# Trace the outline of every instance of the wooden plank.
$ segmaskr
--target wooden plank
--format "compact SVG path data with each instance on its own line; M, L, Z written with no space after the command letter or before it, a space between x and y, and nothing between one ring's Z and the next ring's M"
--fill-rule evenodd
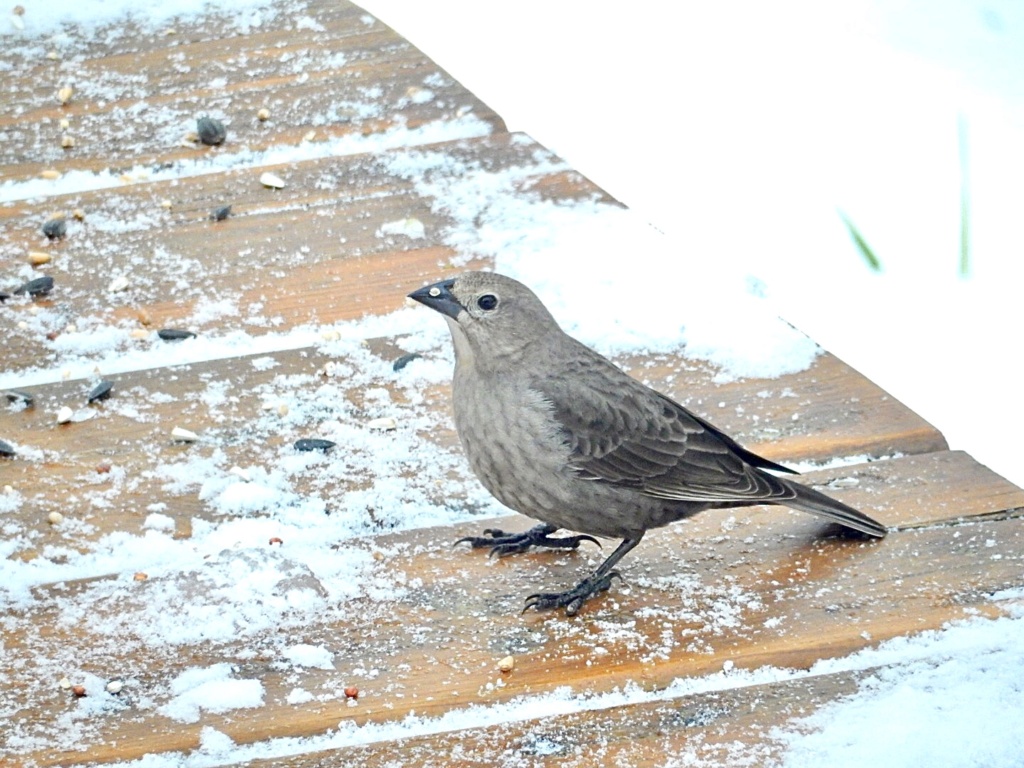
M870 671L825 675L778 683L734 688L646 703L525 720L488 727L469 728L435 735L395 739L376 743L245 762L246 767L280 766L284 768L308 768L337 765L339 758L370 768L399 764L430 767L500 765L509 758L533 765L558 766L597 766L602 765L663 766L669 756L682 765L764 765L782 755L779 743L772 738L772 729L785 725L790 718L806 717L825 704L856 691L857 685Z
M346 0L311 0L263 12L258 22L241 28L237 12L182 19L163 33L154 33L130 20L100 30L64 29L57 59L44 58L42 45L16 46L5 54L11 64L3 80L5 108L0 120L0 180L36 179L44 169L122 173L140 165L155 170L175 162L247 150L260 151L276 145L296 145L312 130L315 141L378 133L397 126L414 128L429 122L449 122L471 114L501 133L505 126L496 114L402 37ZM218 116L228 127L228 141L214 149L182 141L199 116ZM66 85L76 90L69 102L62 105L56 95ZM261 107L272 113L266 122L256 118ZM71 149L60 145L66 135L76 141Z
M34 503L14 516L25 529L36 529L52 511L68 515L67 500L102 496L102 514L88 512L90 531L73 536L79 548L114 531L141 533L143 499L161 500L174 512L177 536L188 537L193 517L209 518L211 513L192 487L169 492L167 478L155 471L162 466L196 456L224 455L227 466L264 467L302 436L338 439L339 424L395 414L406 424L425 413L432 427L415 446L454 454L451 460L465 467L450 419L450 388L446 385L409 390L408 378L391 370L391 363L405 352L394 340L377 339L365 350L332 361L346 370L365 372L340 378L318 375L332 359L312 348L114 375L115 390L108 401L87 407L95 419L59 426L54 416L62 406L83 407L91 382L76 380L31 388L37 403L31 410L9 405L0 436L18 447L23 456L6 463L4 482L33 495ZM826 461L844 449L868 456L941 451L947 446L939 433L915 414L831 355L825 354L810 369L769 381L754 379L718 384L712 366L681 357L660 356L654 365L638 354L619 359L624 368L696 410L752 448L779 461L809 460ZM318 470L295 479L295 491L328 502L346 491L344 467L351 457L343 443ZM204 435L203 444L187 447L172 443L169 432L177 425ZM365 389L386 388L390 404L387 410L363 406ZM97 483L96 467L107 463L114 471L108 482ZM392 302L418 283L392 286ZM288 418L277 418L264 404L287 407ZM844 468L836 471L833 486L852 481ZM25 547L17 557L36 557L36 547ZM784 391L799 393L796 397L763 396ZM220 393L214 399L205 394L211 385ZM871 464L857 471L870 477Z
M626 582L570 620L560 614L518 615L526 592L571 584L601 557L593 552L528 554L495 562L480 553L451 552L450 541L480 529L478 524L382 536L362 544L383 554L376 576L415 585L403 599L360 599L346 604L343 615L324 616L321 625L284 630L292 641L327 644L335 653L334 670L281 668L274 651L274 630L230 644L194 642L186 657L169 648L144 648L121 631L113 647L103 632L109 610L129 611L133 599L144 605L154 580L124 587L121 601L91 604L87 626L65 621L66 610L91 591L90 583L66 583L42 590L28 617L12 612L8 646L23 672L7 694L16 703L15 723L50 723L74 706L33 661L40 646L91 648L83 669L108 678L113 670L132 682L140 702L166 697L166 681L186 667L228 661L239 666L239 676L262 682L266 704L241 716L205 714L197 724L171 723L149 706L137 705L102 723L80 744L81 752L34 751L24 756L42 765L67 764L87 755L98 761L134 758L146 752L195 749L202 726L213 726L241 744L277 736L321 734L347 718L357 723L398 721L411 712L434 717L460 707L503 702L569 685L578 693L606 692L630 682L657 691L675 679L719 671L726 659L741 669L770 665L801 668L893 637L931 628L987 608L986 594L1023 584L1024 532L1018 520L1024 494L958 452L937 458L917 457L875 462L841 496L891 524L935 513L936 524L894 532L882 542L822 535L832 529L809 517L781 509L754 508L711 513L649 535L623 567ZM942 523L944 502L982 520L959 525ZM297 707L286 700L296 686L326 695ZM339 690L350 683L363 690L357 707L347 707ZM508 653L516 655L515 672L503 678L496 661ZM807 475L811 483L835 477L829 471ZM191 599L203 601L204 586L196 584ZM252 658L252 648L265 648L268 655Z
M151 328L185 325L197 332L281 331L297 324L357 318L368 313L383 313L400 307L409 288L438 277L455 254L444 238L455 216L388 164L404 149L380 154L324 158L275 169L289 181L285 190L266 190L258 181L262 168L71 195L64 199L23 202L0 211L0 274L22 275L4 278L8 292L23 280L27 252L48 249L54 260L35 273L52 275L57 283L51 295L34 301L11 299L3 307L11 328L0 362L7 371L31 365L55 365L60 359L59 347L46 337L62 335L70 323L98 334L119 323L124 331L141 328L139 318L147 319ZM527 137L505 135L423 148L450 159L452 166L437 173L455 178L468 167L495 174L521 168L519 184L541 200L609 200L605 193L578 174L559 169L560 162ZM80 224L71 221L68 239L44 246L39 228L53 209L84 208L88 217ZM423 226L422 236L389 235L383 230L388 223L416 220ZM229 301L234 311L193 320L197 303ZM211 222L209 212L230 202L234 213L227 221ZM128 278L131 286L117 293L108 289L117 275ZM170 211L159 207L162 199L172 200ZM551 165L538 164L539 156L550 158ZM482 264L462 256L469 266Z
M161 564L142 581L117 565L34 587L34 600L6 611L0 710L6 715L0 751L41 766L117 760L197 748L203 727L215 727L239 743L327 733L339 723L387 724L545 695L566 684L577 694L602 694L631 684L656 693L678 678L771 665L798 668L970 614L994 614L985 594L1022 584L1024 492L960 453L949 453L939 432L840 361L823 354L808 371L774 380L716 383L711 367L675 356L634 355L619 362L766 456L782 461L911 454L810 473L805 478L895 527L882 543L838 536L834 528L784 509L721 510L651 534L623 566L625 582L577 616L518 614L525 593L572 584L604 556L594 551L528 554L500 561L449 548L453 539L479 532L485 521L323 542L322 557L366 559L366 579L404 589L330 598L316 615L265 608L228 640L203 635L189 643L149 642L147 608L175 593L191 618L217 607L230 586L210 563L239 564L271 558L282 576L271 602L296 590L327 597L315 566L290 556L288 544L248 533L190 566ZM10 301L3 310L14 330L0 355L3 369L61 362L46 333L61 334L66 323L168 326L189 321L200 302L214 296L232 301L239 314L194 321L194 331L221 333L346 319L397 308L408 289L448 271L453 253L444 235L454 220L436 200L388 165L394 150L273 166L289 185L273 193L257 183L264 166L163 182L143 183L0 206L0 274L25 276L27 250L50 250L59 287L49 299ZM92 38L70 29L64 61L19 61L4 89L11 108L0 120L0 180L29 179L45 168L118 171L296 144L312 129L317 141L375 134L476 116L485 130L503 131L502 120L409 44L347 2L310 0L235 35L215 16L176 25L174 35L147 36L132 28ZM324 377L325 353L303 349L119 374L113 399L89 407L95 418L59 427L52 418L58 404L81 404L88 382L66 381L35 387L36 408L0 410L0 436L18 443L19 456L0 464L0 479L28 499L2 520L11 558L33 564L134 543L154 502L172 518L178 540L225 518L188 483L170 483L159 469L197 456L267 472L289 457L291 440L355 428L385 411L401 416L397 439L412 441L393 477L417 480L420 497L466 503L468 476L447 417L448 386L409 386L388 364L403 351L401 339L379 339L334 359L340 375ZM739 740L754 758L770 757L769 728L855 688L859 675L845 674L714 693L350 748L342 758L368 764L495 764L511 752L554 764L662 764L665 753L729 761ZM465 164L447 171L524 169L509 195L527 189L544 200L613 200L524 137L500 135L422 148ZM263 687L264 705L181 723L160 710L178 673L221 662ZM291 491L331 515L333 498L388 478L367 475L352 456L377 444L343 447L288 480ZM179 145L179 135L206 111L227 117L230 143L218 149ZM55 683L64 674L126 681L119 697L93 691L84 703ZM281 653L295 641L324 645L334 656L329 670L294 666ZM63 242L43 244L38 228L52 210L86 210ZM382 226L411 218L423 224L423 238L385 235ZM383 529L400 523L393 510L346 509ZM199 431L204 441L187 447L167 440L175 424ZM274 765L335 764L339 754L312 752ZM52 95L74 70L79 92L62 108ZM131 274L131 290L114 295L106 286L117 273ZM77 140L72 150L59 149L61 117ZM435 474L421 478L424 454L443 457ZM244 520L276 524L273 514L242 510ZM208 213L229 202L233 216L215 224ZM489 523L516 530L530 523L513 516ZM496 661L511 653L515 671L501 674ZM303 704L291 703L295 688L317 693ZM345 701L344 686L360 687L359 703ZM64 513L65 524L47 525L50 512ZM260 105L271 109L270 121L254 118Z

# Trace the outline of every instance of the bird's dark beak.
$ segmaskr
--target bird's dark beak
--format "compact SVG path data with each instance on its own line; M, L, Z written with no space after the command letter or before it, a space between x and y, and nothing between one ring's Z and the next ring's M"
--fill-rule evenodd
M455 281L454 278L425 286L407 295L426 306L452 318L456 319L464 307L460 304L451 291Z

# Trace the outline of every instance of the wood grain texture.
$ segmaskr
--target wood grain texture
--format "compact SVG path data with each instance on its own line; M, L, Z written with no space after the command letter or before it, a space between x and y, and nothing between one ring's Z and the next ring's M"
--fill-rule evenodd
M280 756L237 763L251 766L406 765L662 765L667 754L698 764L762 764L781 753L772 730L856 690L868 669L733 687L726 670L797 670L966 617L1001 615L992 593L1024 586L1024 492L948 445L938 430L834 356L823 352L807 370L770 380L721 380L714 366L679 353L620 356L618 364L774 461L843 464L807 472L802 480L863 510L892 528L886 540L866 540L782 507L714 511L649 534L622 564L623 581L574 616L519 613L527 593L570 586L598 564L609 549L529 553L498 560L451 544L488 526L520 531L532 523L519 516L495 518L463 459L449 416L448 346L427 348L400 334L330 339L259 353L242 345L200 362L175 364L153 329L184 325L206 341L245 331L249 340L394 311L410 290L459 268L492 266L471 236L487 230L488 205L520 202L517 237L550 225L545 207L622 208L609 195L523 134L508 134L500 117L401 37L345 0L288 0L262 13L172 20L158 35L131 22L91 33L70 26L52 60L41 45L14 48L1 88L0 179L33 189L0 206L0 292L41 273L57 279L51 296L0 304L0 372L48 371L30 409L0 399L0 436L16 449L0 466L3 567L18 573L17 593L1 591L4 635L0 650L0 760L33 767L188 756L214 728L238 744L262 744ZM261 705L185 716L169 709L179 674L219 664L261 688ZM116 330L122 355L151 352L147 369L62 380L76 326L95 339ZM228 142L214 149L181 140L203 113L228 123ZM84 191L57 195L36 177L47 168L82 174ZM250 150L292 151L306 139L320 154L301 161L244 160ZM50 215L78 210L65 240L46 242L39 228ZM323 648L331 660L320 666L295 663L286 652L298 643ZM292 443L303 436L335 440L330 454L298 454ZM274 492L265 507L245 493L233 508L223 495L262 484ZM101 375L115 384L110 399L87 405L85 396ZM463 522L442 526L417 521L438 505ZM568 702L559 715L538 717L534 708L561 696ZM414 347L425 358L403 372L391 364ZM258 180L267 169L286 179L285 189L267 190ZM625 690L636 694L628 703L586 704ZM490 183L463 196L459 183L478 175ZM195 444L171 440L174 426L197 432ZM58 683L63 676L89 687L83 699ZM76 411L74 422L58 426L54 414L65 404ZM48 252L50 264L29 268L28 251ZM61 107L56 90L74 80L75 95ZM669 687L681 680L700 681L701 694ZM229 203L232 215L215 223L209 213ZM391 432L370 425L383 416L396 419ZM125 291L109 290L115 276L129 278ZM115 696L102 687L115 678L125 685ZM511 673L497 666L509 654L516 660Z
M114 390L109 400L89 406L84 402L92 382L77 380L30 388L37 401L31 410L9 405L0 436L16 445L21 455L5 463L5 482L19 489L33 489L34 504L15 515L23 527L38 528L52 511L68 514L67 498L84 498L104 488L102 514L86 513L90 531L73 537L79 546L116 531L142 532L147 499L162 499L174 510L179 536L188 536L192 518L211 515L194 486L172 491L161 468L192 457L223 455L226 466L270 466L296 439L313 436L339 440L333 420L348 407L356 409L348 416L365 422L394 412L401 422L413 423L414 414L428 412L432 426L423 444L465 466L450 419L450 388L446 383L416 394L407 390L408 377L389 368L404 351L395 339L375 339L359 355L335 356L309 348L112 375ZM810 369L775 379L716 383L713 367L682 357L659 356L653 366L640 355L620 358L622 367L692 408L757 451L779 461L827 461L847 450L868 457L941 451L947 446L939 433L919 417L831 355L822 355ZM298 479L295 490L331 501L353 484L340 469L351 459L344 443L326 459L321 477ZM366 387L385 387L395 409L385 412L364 402ZM366 368L369 362L378 373L374 379L324 376L329 364L346 369ZM204 436L200 445L175 445L170 436L173 427L183 427ZM78 423L56 424L56 413L65 404L94 417ZM304 403L325 386L332 394L321 406L303 415ZM390 302L418 284L411 282L392 288ZM277 418L267 404L289 408L288 416ZM35 557L36 548L19 550L19 558ZM797 397L764 396L781 391L799 392ZM95 468L107 464L114 472L99 476ZM872 464L859 470L869 476ZM877 504L864 511L874 514Z
M370 135L473 115L502 133L505 126L496 114L407 41L351 3L313 0L281 4L260 14L212 14L203 18L182 19L159 34L128 21L89 33L73 28L67 30L53 60L38 46L16 47L6 55L12 63L3 80L5 109L0 118L0 179L21 181L36 178L45 169L69 172L151 173L175 163L299 143L311 130L315 140ZM207 114L223 120L229 132L225 143L213 149L184 139ZM65 85L75 88L71 100L62 106L56 95ZM72 149L60 146L64 135L76 140ZM269 110L270 118L263 122L256 116L261 107Z
M260 168L83 193L0 208L0 274L20 274L6 279L9 292L30 275L50 274L57 284L50 295L33 301L11 299L2 307L9 337L0 358L3 370L58 364L68 325L99 332L105 329L141 330L171 326L223 335L237 329L253 334L389 312L401 306L408 290L451 270L456 255L461 269L483 264L469 253L458 255L445 239L457 216L428 191L421 190L393 164L409 153L447 158L434 177L439 187L471 171L500 176L514 169L517 180L506 185L508 197L526 190L539 201L602 200L617 207L604 192L583 177L566 171L559 160L525 136L504 134L454 144L306 161L274 170L289 182L283 190L268 190L259 183ZM69 212L77 207L87 212L84 222L70 221L67 239L46 245L39 229L53 209ZM28 274L25 255L34 249L52 253L52 262ZM419 235L388 234L387 225L410 221L422 230ZM211 210L230 203L233 215L223 222L210 221ZM229 312L201 313L200 307L229 302ZM129 283L123 291L110 291L110 284L120 276ZM162 208L159 201L170 200L172 208ZM144 340L125 342L138 348Z
M836 530L788 510L764 508L709 513L649 535L624 565L625 582L571 620L558 614L518 615L527 592L571 583L596 562L595 552L528 554L493 562L482 553L451 551L452 540L480 529L478 524L376 537L362 545L382 553L378 575L416 585L399 601L362 600L348 606L344 615L289 635L292 640L329 643L335 653L334 669L282 669L275 662L273 629L233 645L194 643L184 658L141 647L124 625L112 645L104 599L95 601L87 625L66 623L59 607L76 590L103 590L100 582L65 583L44 589L42 605L34 608L31 633L15 633L9 645L26 652L37 643L86 644L93 649L92 672L108 678L113 670L130 681L140 702L162 694L162 683L188 666L229 661L247 678L260 680L266 692L264 706L238 715L207 714L195 725L172 723L150 709L129 706L102 725L77 754L32 753L40 765L68 764L87 756L100 761L137 757L146 752L195 749L202 726L212 726L243 743L275 737L325 733L344 718L358 723L397 722L410 713L429 718L472 705L486 706L551 692L568 684L576 694L609 692L629 683L650 691L662 690L677 678L714 674L726 661L745 670L768 665L804 669L821 659L839 657L892 637L935 628L978 611L992 615L987 594L1020 584L1024 530L1013 514L997 510L1008 502L1024 508L1024 495L959 453L876 462L842 498L867 509L881 495L888 509L878 513L887 524L932 515L928 526L897 531L881 542L831 535ZM16 718L49 720L75 703L50 681L50 696ZM941 520L951 475L956 477L962 521L954 526ZM47 691L28 664L10 694ZM327 698L295 707L286 701L295 686L327 694ZM361 691L358 706L346 705L341 689L354 683ZM509 653L517 659L513 674L502 675L496 662ZM161 585L150 578L120 612ZM207 588L197 581L192 599L201 599ZM252 646L266 648L266 657L247 655ZM812 483L829 480L826 473L807 477ZM521 520L500 520L497 524L518 527Z

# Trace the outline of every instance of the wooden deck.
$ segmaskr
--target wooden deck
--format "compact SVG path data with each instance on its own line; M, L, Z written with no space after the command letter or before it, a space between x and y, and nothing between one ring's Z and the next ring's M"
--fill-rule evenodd
M43 766L110 762L212 749L209 729L274 752L231 753L230 765L659 765L670 754L726 764L739 753L763 761L778 749L770 730L855 690L870 670L744 677L749 669L799 670L963 617L1001 614L992 592L1024 585L1024 491L954 450L932 426L829 353L805 371L776 379L717 383L711 366L682 356L629 356L617 362L772 459L785 462L863 457L804 477L895 529L881 542L843 539L814 519L774 507L712 513L649 535L624 564L625 582L575 616L519 614L524 594L573 582L598 559L596 551L527 554L498 561L450 547L487 524L516 529L530 525L523 517L407 530L394 510L338 508L346 493L392 479L365 475L344 447L292 473L289 492L323 502L318 514L368 515L367 536L320 542L323 556L366 562L361 574L381 589L360 585L349 598L324 590L313 567L288 558L289 541L272 541L281 519L240 508L238 518L268 521L258 540L228 540L206 559L279 558L282 582L268 594L286 600L295 584L328 606L316 615L272 603L232 640L204 639L200 624L214 620L224 585L205 578L202 564L140 563L131 553L155 508L171 519L173 542L190 542L198 526L222 526L226 519L192 483L163 471L198 459L269 472L295 457L290 443L324 428L398 413L397 436L359 437L358 451L382 451L388 439L410 448L393 469L431 504L475 505L450 422L447 385L410 386L390 364L409 349L408 338L380 337L347 347L249 350L186 365L161 362L154 329L184 325L203 336L266 335L399 309L408 290L449 273L460 254L444 237L457 215L440 184L417 187L394 160L414 148L458 160L436 174L516 172L511 187L544 201L618 203L526 136L506 133L502 119L397 34L345 1L310 0L243 30L224 18L183 22L156 35L133 29L107 37L70 33L63 56L41 59L39 47L8 51L0 129L0 181L39 185L0 207L0 291L10 291L36 273L55 277L55 291L31 301L15 296L0 306L0 372L36 398L34 408L0 402L0 434L18 453L0 461L0 483L19 503L0 507L8 574L40 569L29 594L6 599L0 662L0 763ZM171 682L185 670L223 663L262 686L262 705L220 713L203 708L191 723L167 714ZM63 370L69 349L110 330L121 353L150 361L127 372ZM146 606L172 592L198 627L188 643L149 644ZM227 144L213 149L180 140L207 111L229 122ZM293 147L304 141L324 151L305 160L246 164L241 152ZM325 646L333 656L326 667L291 664L280 653L289 642ZM69 214L69 237L48 244L39 228L55 211ZM81 179L80 192L49 196L45 170ZM116 383L111 400L84 406L95 372ZM439 477L420 476L417 452L448 457ZM258 179L268 169L286 180L285 189L269 190ZM170 440L174 426L200 434L195 445ZM68 403L79 411L72 423L57 425L54 414ZM423 227L413 238L388 228L397 221ZM51 254L49 265L26 267L30 251ZM65 106L54 95L70 79L76 94ZM45 573L81 560L83 575ZM227 203L233 215L215 223L209 213ZM117 679L125 688L109 695L100 683ZM499 659L512 655L515 669L499 671ZM88 686L80 698L59 682Z

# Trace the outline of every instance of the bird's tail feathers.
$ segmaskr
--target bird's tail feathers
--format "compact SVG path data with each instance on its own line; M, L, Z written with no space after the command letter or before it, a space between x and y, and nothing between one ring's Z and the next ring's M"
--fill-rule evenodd
M824 494L800 484L787 482L786 485L795 492L795 497L781 502L790 507L826 518L842 525L869 535L881 538L887 534L887 528L869 516L843 503Z

